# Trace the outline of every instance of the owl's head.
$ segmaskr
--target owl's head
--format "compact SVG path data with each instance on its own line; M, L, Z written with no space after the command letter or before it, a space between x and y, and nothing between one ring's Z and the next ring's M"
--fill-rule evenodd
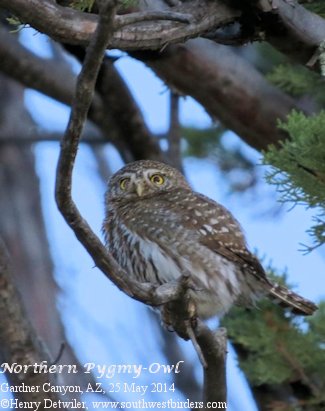
M140 160L126 165L112 176L108 183L107 200L109 201L119 199L136 199L150 197L160 192L168 191L173 189L182 187L189 190L189 186L182 174L176 169L166 164L160 162L148 160Z

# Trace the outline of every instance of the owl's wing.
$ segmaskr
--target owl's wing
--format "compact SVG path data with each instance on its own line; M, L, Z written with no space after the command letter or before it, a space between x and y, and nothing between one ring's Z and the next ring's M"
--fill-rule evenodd
M226 208L201 194L197 194L199 200L206 204L205 220L198 219L199 239L200 243L216 253L237 264L243 268L243 272L248 273L265 282L270 284L268 279L262 266L256 257L248 250L245 238L241 227L238 222Z
M274 284L268 279L262 266L256 257L248 250L243 233L239 224L234 218L229 211L217 203L203 196L199 195L198 199L204 203L206 208L204 224L197 220L199 227L199 240L201 244L207 247L212 251L239 265L244 275L253 277L258 280L270 297L280 305L291 309L293 313L301 315L312 315L315 310L317 310L317 306L312 302L304 298L283 286L276 283Z

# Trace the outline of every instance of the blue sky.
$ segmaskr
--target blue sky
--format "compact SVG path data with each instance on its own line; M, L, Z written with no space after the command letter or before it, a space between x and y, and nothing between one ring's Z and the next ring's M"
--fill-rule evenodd
M37 166L42 188L42 198L52 254L55 260L56 279L61 290L58 300L58 305L62 313L69 341L75 346L81 362L116 363L164 361L150 318L145 307L124 295L96 269L86 252L78 242L57 211L53 197L55 168L58 154L58 143L43 143L36 146ZM317 301L325 294L319 285L323 283L324 258L318 250L306 256L298 251L299 243L309 243L310 239L306 233L311 224L311 213L302 207L297 207L289 212L285 212L274 219L259 215L265 204L257 197L251 201L237 195L226 195L222 177L211 162L189 158L184 163L186 175L194 188L222 203L232 211L243 227L251 247L280 270L287 269L290 283L297 285L295 290L307 297ZM123 56L118 60L117 65L135 96L151 129L155 132L165 131L168 125L168 92L164 84L142 64ZM99 235L103 216L103 198L105 187L96 174L96 164L89 148L83 144L78 155L74 178L74 198L83 215ZM33 91L26 91L26 102L34 118L44 129L62 131L66 125L69 113L68 108ZM245 381L237 367L235 357L230 347L228 366L230 410L256 411L246 386ZM202 107L189 98L181 100L181 120L183 124L203 127L212 123ZM23 39L35 52L48 57L48 43L42 35L33 35L31 30L24 30ZM108 146L105 152L114 172L123 164L115 150ZM190 343L181 342L187 356L187 361L198 363ZM272 193L266 200L271 202L275 195L270 187L264 187L265 192ZM247 147L253 159L258 163L260 155ZM152 376L143 376L142 384L150 383ZM229 141L237 142L237 137L229 133ZM201 378L198 365L197 378Z

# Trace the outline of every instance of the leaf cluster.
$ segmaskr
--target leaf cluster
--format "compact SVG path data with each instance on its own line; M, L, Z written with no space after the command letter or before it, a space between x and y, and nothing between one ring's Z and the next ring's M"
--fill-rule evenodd
M309 0L308 2L304 2L304 7L309 10L321 16L321 17L325 18L325 2L322 0Z
M302 410L325 409L325 375L323 371L325 367L325 302L320 303L318 312L310 318L304 318L300 321L294 316L268 300L260 302L253 310L236 307L222 320L222 325L227 328L228 334L239 355L239 362L249 381L252 386L260 386L266 384L276 387L288 385L294 390L299 386L304 388L304 397L299 408L292 408L292 410Z
M95 0L72 0L71 5L71 7L77 10L84 12L91 12L92 9L95 2Z
M270 146L268 150L264 155L264 164L268 164L272 166L266 177L267 181L271 184L275 185L281 196L280 200L284 202L292 202L295 204L302 204L317 211L314 217L314 226L311 227L310 232L315 243L313 247L309 247L309 250L325 243L325 110L316 115L308 117L299 112L293 111L287 118L287 122L279 122L278 126L289 134L289 138L281 142L280 146Z
M325 79L317 74L301 66L288 64L280 64L275 66L271 72L266 75L267 79L273 84L292 96L295 97L311 96L321 107L325 107Z

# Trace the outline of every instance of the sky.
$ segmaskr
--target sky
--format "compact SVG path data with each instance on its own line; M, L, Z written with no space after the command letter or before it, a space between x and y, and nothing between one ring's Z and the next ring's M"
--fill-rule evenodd
M160 344L146 307L124 295L95 268L90 258L76 239L59 214L54 203L54 177L59 145L53 142L38 144L35 149L37 157L37 170L40 177L43 208L52 253L55 263L55 277L61 291L58 297L58 306L62 314L68 340L73 344L82 363L90 361L113 364L162 362L166 361L161 353ZM306 256L299 251L300 243L310 243L310 239L306 233L311 224L311 213L300 206L290 211L285 211L275 218L261 214L262 206L258 196L252 199L226 193L224 181L212 162L190 158L184 161L185 173L193 188L222 203L236 216L245 231L250 247L280 270L287 270L289 282L295 285L295 290L307 297L316 301L325 295L319 284L323 282L324 258L318 250ZM141 108L147 123L153 132L165 132L168 126L168 92L166 86L148 69L141 63L123 56L116 63ZM73 196L82 214L99 236L103 213L103 199L105 186L98 176L94 158L89 147L82 144L78 154L74 175ZM69 112L68 108L32 90L27 90L25 98L31 113L40 126L49 131L63 131L68 119ZM245 380L237 365L235 355L230 345L228 359L229 411L255 411L256 409ZM183 125L203 127L210 125L211 120L202 107L189 97L181 100L181 121ZM29 30L23 30L22 43L44 58L49 56L48 43L44 37ZM115 149L108 145L106 152L110 166L114 172L123 164ZM196 355L189 343L180 342L186 354L186 360L197 365L197 378L202 379ZM272 207L276 194L273 188L265 186L263 190L267 193L264 200ZM141 378L141 384L151 383L154 378L152 374L143 374ZM252 149L246 148L256 163L260 163L260 155ZM229 144L241 144L236 136L229 132ZM171 382L169 375L156 375L159 381Z

